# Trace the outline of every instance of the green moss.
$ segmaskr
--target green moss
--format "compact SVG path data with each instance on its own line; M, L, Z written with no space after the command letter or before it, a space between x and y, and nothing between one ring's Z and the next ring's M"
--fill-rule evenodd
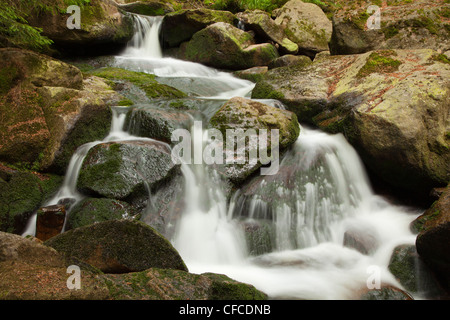
M186 97L186 94L174 88L167 85L161 84L156 81L154 75L142 72L136 72L119 68L108 67L95 70L90 72L91 74L113 81L127 81L135 85L144 91L149 98L179 98Z
M447 64L450 64L450 59L448 59L446 55L442 54L432 55L432 60Z
M12 87L16 77L18 76L18 71L16 67L11 65L7 66L0 69L0 94L2 95L7 93Z
M402 62L389 57L394 54L391 50L382 51L372 52L368 58L365 65L361 68L357 74L357 77L360 78L365 77L373 73L391 73L397 71Z
M210 300L267 300L267 295L255 289L254 287L247 284L237 282L231 279L225 275L209 273L205 273L204 275L213 280L210 290L209 297Z
M384 33L385 37L386 40L391 38L399 34L399 30L398 29L395 25L392 25L386 28L382 28L382 32Z

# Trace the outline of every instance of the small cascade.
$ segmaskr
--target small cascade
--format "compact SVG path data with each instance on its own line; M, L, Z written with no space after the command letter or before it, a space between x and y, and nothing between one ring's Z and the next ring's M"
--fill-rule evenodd
M150 73L156 75L160 83L166 84L174 87L194 96L200 96L209 98L228 99L237 96L246 96L250 94L255 84L249 81L237 78L229 73L220 71L194 62L185 61L163 56L159 38L160 29L163 17L159 16L154 17L131 14L134 20L135 33L122 54L115 57L114 66L134 71Z
M84 160L90 149L99 144L105 142L129 140L135 138L123 130L126 117L126 113L122 112L123 107L112 107L112 113L111 128L109 133L103 140L90 142L80 146L72 156L68 166L66 172L62 185L56 194L41 206L44 207L63 203L67 203L72 206L82 200L83 200L84 196L78 192L76 186L80 170ZM36 230L36 213L31 216L23 233L22 236L31 235L35 236ZM69 213L70 209L66 211Z
M146 16L135 14L132 15L134 21L135 33L131 40L129 42L123 54L124 56L128 56L148 58L162 58L162 51L159 42L159 34L161 25L163 18L162 16Z

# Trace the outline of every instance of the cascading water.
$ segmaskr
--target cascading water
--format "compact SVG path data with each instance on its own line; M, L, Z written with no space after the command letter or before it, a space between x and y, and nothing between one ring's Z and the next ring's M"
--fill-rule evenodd
M415 239L408 226L418 213L394 206L373 193L358 156L342 135L331 135L301 127L301 133L296 143L283 157L277 175L256 177L233 194L231 200L227 199L218 174L212 168L202 164L182 164L181 169L185 179L185 210L177 222L176 231L171 240L192 273L214 272L226 274L236 280L251 284L268 294L270 298L284 299L357 299L356 292L366 287L370 269L374 266L380 270L381 283L391 283L398 287L402 287L386 268L393 249L398 244L413 244ZM159 81L189 91L201 105L207 100L216 101L201 110L207 120L220 105L217 101L224 101L234 96L248 96L255 84L234 77L230 74L197 64L160 56L158 35L161 19L135 15L136 35L122 55L116 57L115 66L155 74ZM49 204L68 196L78 198L75 188L78 168L85 154L96 142L80 147L72 160L62 190ZM343 245L345 233L352 230L371 237L374 248L366 255ZM112 131L105 141L133 138L122 131L123 125L117 121L112 124ZM205 144L203 131L193 126L191 132L194 143ZM123 121L124 113L116 113L113 119ZM279 101L264 101L281 108ZM163 106L164 102L158 102L158 106Z
M62 185L56 194L49 200L45 202L42 206L49 206L58 204L64 201L70 201L72 206L84 198L84 196L78 192L76 186L80 169L86 156L91 148L98 144L105 142L120 141L135 139L139 137L133 137L123 130L126 117L126 113L120 111L124 107L112 107L112 113L111 128L109 134L101 141L96 141L84 144L79 147L73 155L69 163ZM31 235L35 236L36 230L36 214L33 214L30 218L25 229L22 234L22 236Z

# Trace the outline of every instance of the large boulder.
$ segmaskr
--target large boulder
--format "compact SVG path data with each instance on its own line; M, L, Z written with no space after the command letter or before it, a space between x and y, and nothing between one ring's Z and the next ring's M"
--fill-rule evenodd
M29 51L11 48L0 49L0 57L5 63L0 66L1 81L0 90L0 116L3 120L0 124L0 161L16 164L37 170L52 170L60 175L64 172L72 154L81 145L91 141L103 139L109 131L111 119L110 105L117 103L122 98L98 77L88 77L84 79L80 70L73 66L46 56Z
M31 11L28 20L30 26L42 28L42 35L46 36L54 42L54 47L62 53L71 55L76 54L105 54L117 52L123 48L133 35L133 23L131 17L123 13L114 1L106 0L92 0L87 3L83 2L77 2L80 9L80 28L69 29L67 25L69 18L74 12L66 13L69 6L66 1L58 0L52 0L53 6L46 10L40 10L39 6L27 8Z
M296 113L300 121L312 124L332 133L342 132L356 148L370 170L384 181L400 190L407 190L418 195L428 195L431 188L446 185L449 178L449 122L450 65L447 59L432 50L384 50L355 55L325 57L308 66L283 67L269 70L261 81L257 83L252 93L252 98L272 98L279 99L287 105L288 109Z
M268 65L271 61L279 56L277 49L271 44L268 43L256 44L252 35L229 24L223 22L219 22L209 26L194 34L191 40L183 44L180 48L180 54L183 59L207 65L212 67L233 70L247 69L252 67Z
M437 0L431 1L404 1L397 5L384 6L380 8L380 23L379 28L368 28L369 15L367 9L369 5L351 9L345 8L335 13L333 17L333 32L330 44L331 54L346 54L363 53L369 51L383 49L418 49L427 48L445 51L450 47L448 16L450 8L450 4Z
M90 149L86 157L83 162L78 179L77 188L81 191L86 194L114 199L125 200L123 199L131 200L143 197L147 198L149 193L155 191L158 186L173 176L179 167L173 163L171 156L171 151L167 144L154 140L136 140L132 141L112 142L98 144Z
M228 135L231 130L237 134L237 146L233 144L233 150L229 150L227 145L224 149L226 158L223 164L218 166L218 170L229 180L236 184L241 183L262 165L261 154L263 151L260 144L256 144L250 139L238 135L240 129L244 134L250 129L254 129L256 134L261 134L261 130L266 130L267 134L267 156L276 157L269 152L277 147L282 153L291 145L295 142L300 132L300 128L295 114L289 111L279 109L259 102L244 98L236 97L227 101L215 114L210 120L210 127L219 130L223 136L224 145L228 144L228 139L235 139ZM278 130L279 138L276 142L278 146L272 145L271 129ZM245 143L244 160L234 149L241 151L239 145ZM253 152L258 155L257 161L250 161L255 159L249 159ZM230 156L236 163L226 164Z
M166 14L161 25L162 43L165 48L178 47L182 42L189 41L195 33L216 22L225 22L231 24L233 24L236 19L235 15L227 11L219 11L207 9L197 9L186 9Z
M9 300L45 300L54 299L61 300L86 299L90 300L109 299L109 293L106 285L94 268L83 265L78 261L67 261L64 256L52 248L44 245L35 239L29 239L16 235L0 232L0 271L2 275L2 280L0 283L1 298ZM68 266L77 262L77 266L81 267L80 289L71 289L68 285L70 274Z
M438 200L421 216L414 222L415 229L420 231L416 239L416 248L419 255L436 275L448 293L450 293L450 279L449 275L450 269L450 208L450 186L448 186Z
M69 258L63 253L41 243L34 238L26 238L8 233L0 232L0 270L2 277L0 284L1 299L12 300L141 300L177 300L181 299L196 300L267 300L267 295L250 285L235 281L224 275L210 273L200 274L192 274L180 269L172 269L150 268L142 271L118 274L105 274L94 267L73 256ZM143 250L144 256L154 248L143 247L133 251L137 256ZM154 233L148 233L147 227L141 234L146 234L147 242ZM124 261L131 255L127 251L120 261ZM127 247L129 239L127 237L121 245ZM82 239L75 239L74 244L78 243ZM134 244L139 244L133 237Z
M237 14L238 19L243 22L246 29L254 30L257 38L262 39L262 42L272 41L279 46L279 50L281 54L296 54L298 51L298 45L290 40L287 36L284 30L280 25L276 24L274 20L270 17L268 13L260 10L256 10L252 11L248 11L241 13Z
M150 268L174 269L186 271L188 270L179 254L169 241L162 236L154 229L141 222L126 220L111 220L93 224L68 231L50 239L45 242L46 245L53 248L62 253L67 257L75 257L107 273L123 273L141 271Z
M316 53L329 50L328 43L330 41L332 32L332 24L320 7L312 3L305 3L299 0L290 0L279 10L276 13L275 23L279 25L284 29L287 36L291 41L298 45L298 53L307 55L313 57Z

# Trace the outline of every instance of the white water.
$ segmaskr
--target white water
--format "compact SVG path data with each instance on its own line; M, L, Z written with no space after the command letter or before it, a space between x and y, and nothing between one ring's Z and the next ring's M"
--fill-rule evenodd
M240 193L236 193L228 207L219 185L207 180L207 168L203 168L202 181L189 168L184 168L188 189L186 196L188 207L180 222L173 242L192 273L214 272L226 274L234 279L251 284L275 299L357 299L357 292L365 288L374 266L380 273L380 282L402 287L389 272L387 268L393 249L399 244L414 244L415 236L409 231L409 224L419 213L404 208L393 206L372 192L363 167L356 153L340 134L335 136L302 128L302 132L292 151L287 154L280 165L280 176L284 168L294 165L295 171L290 170L287 178L293 180L293 186L286 187L274 180L269 182L262 178L254 194L246 199L249 203L244 213L237 205ZM275 231L275 240L273 252L257 256L249 256L241 221L258 221L258 219L271 220ZM365 255L343 245L344 232L355 228L375 238L378 246L375 252ZM268 203L262 200L268 182L278 189ZM205 200L215 205L207 207L202 206L205 196L214 192L214 197ZM268 212L268 208L272 208L272 218Z
M277 185L276 196L266 203L258 193L242 198L238 191L229 204L215 172L203 165L182 165L182 171L186 180L186 210L177 223L176 233L172 241L185 261L190 271L195 273L212 272L224 273L237 280L253 284L273 298L302 299L348 299L357 298L356 292L365 288L373 266L380 272L380 281L401 287L387 269L392 249L399 244L413 244L415 238L409 230L409 224L419 213L393 206L372 192L359 157L341 135L332 136L327 134L302 128L302 132L292 151L282 161L280 175L284 168L294 167L294 171L285 177L286 181L294 180L294 184L289 186ZM116 57L116 65L128 69L151 73L160 77L159 81L175 86L184 82L208 87L213 83L213 88L201 92L208 92L208 98L225 100L234 96L248 96L254 85L247 81L237 79L229 74L194 63L146 54L144 50L127 50L122 56ZM269 219L275 228L275 241L272 252L257 257L250 255L242 226L243 221L256 221L261 218ZM379 245L369 256L343 246L344 232L350 229L357 229L374 237ZM203 142L204 132L191 130L194 138ZM239 202L247 202L247 212L240 211ZM275 183L261 179L260 185ZM149 43L139 47L148 48ZM155 41L152 46L160 46Z
M153 17L137 15L133 15L135 20L135 25L136 33L122 54L115 57L114 66L130 70L149 73L160 77L159 81L180 89L185 92L190 92L189 87L202 86L197 90L191 89L193 94L197 96L208 96L208 98L228 99L235 96L245 96L249 94L255 85L249 81L237 78L228 73L196 63L162 56L158 35L163 17Z
M186 186L186 209L177 224L175 236L172 241L192 273L212 272L223 273L234 279L251 284L268 294L272 299L349 299L358 298L356 292L365 288L373 266L379 269L382 283L391 283L401 288L387 268L392 250L398 244L413 244L415 239L409 230L409 224L418 214L405 208L393 206L373 193L357 154L341 135L332 136L321 132L302 128L300 136L293 148L282 160L279 173L275 176L262 177L255 185L253 191L246 193L246 188L239 190L228 203L220 181L214 171L203 165L182 165ZM248 96L254 84L234 77L227 73L193 63L162 57L155 47L159 47L157 32L160 23L159 19L140 17L137 35L122 56L116 57L116 65L128 69L152 73L173 84L199 80L200 85L211 85L211 89L197 92L209 92L208 98L225 100L234 96ZM251 254L245 236L243 227L245 223L262 221L272 226L274 231L271 252L259 255ZM365 255L343 245L344 232L351 229L363 230L364 234L371 235L378 245L375 251ZM72 160L61 193L48 203L57 201L66 196L76 197L77 162L81 166L83 146ZM122 126L118 121L113 123L110 139L130 139L122 130ZM192 132L194 139L203 141L203 131ZM265 191L267 186L276 186L271 193Z
M83 163L83 161L90 149L98 144L106 142L121 141L139 139L143 139L131 135L124 131L124 126L126 118L126 113L120 111L124 107L114 107L112 110L112 116L110 132L103 140L87 143L80 146L72 156L68 166L66 172L62 185L56 194L50 199L43 203L42 207L59 204L62 200L69 200L72 202L72 206L83 199L84 197L76 188L79 172ZM30 218L25 229L22 233L23 236L36 234L36 212Z

